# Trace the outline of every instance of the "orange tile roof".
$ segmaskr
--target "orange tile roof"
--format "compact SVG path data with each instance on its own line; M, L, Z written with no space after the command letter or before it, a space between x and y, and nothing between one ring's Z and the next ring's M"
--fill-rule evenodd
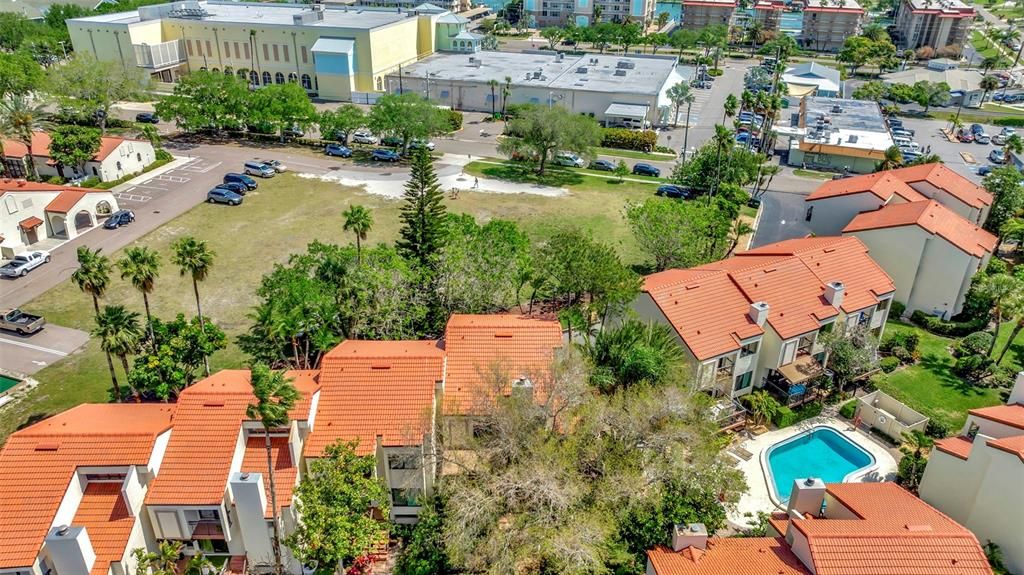
M106 575L112 562L120 561L124 556L129 536L135 523L135 517L129 514L128 508L121 494L121 484L117 482L90 482L86 487L71 525L85 527L96 557L94 565L90 572L91 575Z
M83 404L12 434L0 452L0 542L0 569L28 567L35 559L77 466L106 466L144 465L149 462L156 437L170 428L174 406L163 404Z
M98 150L91 160L98 161L104 161L126 138L103 136ZM32 139L33 155L48 158L51 139L48 133L39 131L33 133ZM19 141L6 139L3 143L3 154L8 157L25 157L28 153L28 148Z
M297 476L297 467L292 460L289 445L288 437L279 437L271 436L271 458L274 471L274 480L277 499L278 511L290 505ZM261 473L267 502L265 510L265 518L272 518L272 503L269 476L267 472L266 437L261 434L253 434L246 439L245 453L240 468L240 472Z
M935 448L943 452L965 460L968 458L973 444L972 440L962 436L939 439L935 443Z
M784 538L763 538L709 538L706 551L689 548L676 552L667 547L659 546L646 552L656 575L809 575L810 573L790 549Z
M992 196L988 191L940 163L935 163L908 167L889 171L893 176L909 184L924 182L943 190L968 205L976 208L991 205L993 200Z
M150 505L215 505L223 500L232 461L247 407L253 400L248 370L222 370L186 388L177 399L174 427L159 474L147 494L146 503ZM314 388L315 380L309 377L298 377L293 383L303 396ZM294 419L306 419L308 415L293 409L289 416ZM308 401L300 401L296 407L303 405L309 406ZM285 377L293 377L290 371Z
M822 184L813 192L806 197L804 201L814 201L829 198L864 193L871 193L884 202L889 201L893 196L897 196L908 202L923 200L927 198L916 191L899 178L895 176L893 170L828 181Z
M40 182L30 182L25 180L19 179L2 178L0 181L0 195L4 192L33 191L61 191L69 188L65 186L51 184Z
M435 341L373 341L347 340L326 354L321 363L321 382L323 386L313 433L306 442L305 455L320 456L326 447L340 440L359 439L357 453L372 454L376 447L376 437L381 435L384 446L421 445L429 424L436 386L444 377L444 352Z
M1019 436L1014 436L990 440L987 443L988 446L996 448L1018 456L1024 463L1024 435L1017 435Z
M561 326L557 320L543 320L510 315L474 315L454 314L449 318L443 343L447 356L443 409L446 414L466 414L473 410L475 401L486 400L490 391L487 378L496 369L506 373L511 379L529 375L540 384L539 375L546 373L554 356L554 350L563 345Z
M37 227L43 223L41 219L35 216L30 217L20 221L18 225L22 230L29 231Z
M975 225L932 199L902 204L891 204L880 209L859 214L843 229L843 233L915 225L946 240L969 255L980 258L994 250L998 241L997 237Z
M970 409L967 413L978 417L1007 425L1015 428L1024 430L1024 404L1015 404L1011 405L1001 405L983 408Z
M45 207L45 211L57 213L67 213L84 197L89 193L83 190L63 190Z

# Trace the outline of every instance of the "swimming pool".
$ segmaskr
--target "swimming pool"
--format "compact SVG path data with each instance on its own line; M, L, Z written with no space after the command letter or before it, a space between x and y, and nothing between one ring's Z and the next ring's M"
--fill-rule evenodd
M16 386L20 383L20 380L9 377L4 375L0 375L0 395Z
M788 501L794 480L799 478L816 477L827 483L843 482L853 474L876 464L874 456L830 427L818 426L776 444L767 450L765 458L767 462L765 470L776 502L784 506Z

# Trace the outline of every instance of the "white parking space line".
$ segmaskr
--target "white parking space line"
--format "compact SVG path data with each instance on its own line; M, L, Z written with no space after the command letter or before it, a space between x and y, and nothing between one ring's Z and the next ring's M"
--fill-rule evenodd
M177 169L177 170L199 173L206 173L214 169L222 164L222 162L217 162L212 164L206 165L200 162L187 165Z
M26 343L21 341L6 339L8 338L0 338L0 343L3 343L38 351L62 357L66 357L68 353L53 349Z
M124 193L118 193L114 196L121 200L133 201L142 203L148 201L153 198L147 196L143 196L134 194Z
M184 183L190 181L191 178L184 177L178 176L174 176L166 174L161 174L155 178L156 180L163 181L178 183Z

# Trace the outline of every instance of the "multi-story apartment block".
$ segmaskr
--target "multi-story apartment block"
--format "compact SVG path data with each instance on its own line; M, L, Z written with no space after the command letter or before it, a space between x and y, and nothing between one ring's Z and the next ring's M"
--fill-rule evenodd
M897 12L893 40L899 49L915 49L926 46L936 50L952 46L957 47L957 56L969 40L969 33L976 14L975 8L961 0L902 0Z
M651 24L655 18L656 0L524 0L523 9L527 16L539 27L564 25L570 23L580 26L586 26L599 22L620 22L629 21L638 23L645 27Z
M855 36L859 34L864 15L864 11L855 0L804 0L803 25L799 41L803 47L817 51L838 52L847 38Z
M683 10L681 27L685 29L697 30L714 25L729 25L737 5L735 0L683 0Z
M632 309L640 318L671 325L681 343L699 388L728 402L759 388L768 388L787 404L796 404L811 396L808 384L821 374L828 359L819 337L824 333L862 325L881 335L895 289L891 278L869 257L867 248L856 238L825 237L788 240L740 253L728 259L689 269L672 269L647 276Z
M781 15L785 8L785 3L781 0L758 0L754 5L753 20L761 26L761 30L765 32L778 32L780 27Z

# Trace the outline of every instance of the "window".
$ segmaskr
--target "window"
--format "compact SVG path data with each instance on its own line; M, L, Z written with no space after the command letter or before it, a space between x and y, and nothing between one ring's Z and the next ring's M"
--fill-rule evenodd
M239 44L238 42L234 42L233 45L234 51L234 55L235 59L240 59Z
M422 490L417 488L407 488L403 489L391 489L392 506L419 506L418 500L422 497Z
M876 307L876 312L882 313L889 309L890 304L892 299L887 299L879 302Z
M142 157L141 153L137 153L137 160L138 162L142 162Z
M290 57L289 48L286 44L282 46L283 52L283 57L285 62L290 62Z
M301 49L301 53L302 63L304 64L308 63L308 57L307 50L305 46L304 45Z
M244 58L248 60L252 59L251 58L250 46L248 43L244 44L243 43L244 53Z
M448 90L442 90L440 93L440 98L449 98L450 96L450 91Z
M121 171L123 169L120 161L117 161L116 163L116 167L117 171Z
M834 328L834 322L830 322L821 326L818 330L819 334L826 334L831 333Z
M269 50L268 45L264 43L262 46L263 53L263 57L264 61L269 61Z
M289 73L288 78L288 82L291 83L296 83L298 80L298 76L294 73Z
M757 353L759 348L759 342L755 342L749 343L745 345L741 348L740 355L742 357L747 357L753 355Z
M810 221L812 220L813 210L814 205L807 208L805 215L805 221L809 222Z
M718 359L717 364L717 371L725 373L731 373L733 369L735 362L733 356L726 356Z
M275 62L279 62L279 48L277 44L273 44L273 57Z
M211 57L213 56L213 52L211 42L208 40L205 41L207 55Z
M272 78L270 72L263 72L262 78L263 80L263 85L270 85L272 82Z
M219 511L215 510L198 510L199 520L204 521L220 521Z
M752 382L753 371L748 371L735 379L733 390L734 393L748 388L751 386Z
M303 74L301 78L301 83L303 88L307 90L312 90L311 79L308 74Z
M87 482L100 481L123 481L127 475L123 473L88 473L84 476Z
M8 214L12 214L17 213L19 209L17 201L12 195L7 195L4 200L5 204Z
M284 84L285 82L285 78L283 73L279 72L278 71L275 75L275 83L278 84Z
M251 71L249 74L250 84L254 86L258 86L260 82L259 75L256 71Z
M204 55L202 42L197 40L196 43L196 47L197 53L199 57L203 57Z
M229 59L231 55L230 44L228 41L224 41L223 45L224 47L224 57Z
M421 457L417 454L411 453L399 454L388 454L388 461L390 469L397 470L413 470L421 468Z
M193 46L192 42L189 38L187 41L186 39L186 48L188 56L193 56Z
M221 71L217 68L212 68L210 71L215 74L220 72Z

